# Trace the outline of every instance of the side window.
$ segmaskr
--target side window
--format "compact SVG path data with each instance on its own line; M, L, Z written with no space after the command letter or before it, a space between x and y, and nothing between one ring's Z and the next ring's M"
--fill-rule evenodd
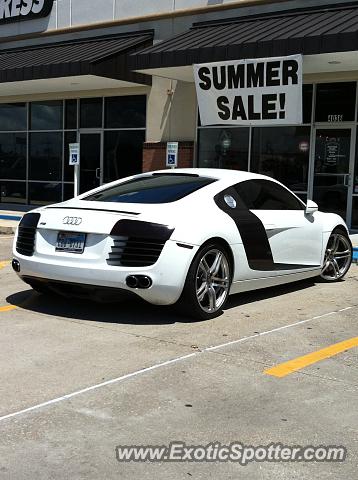
M303 204L291 193L280 185L272 181L259 179L257 180L251 180L240 183L235 186L237 192L248 209L259 210L303 210L304 208Z

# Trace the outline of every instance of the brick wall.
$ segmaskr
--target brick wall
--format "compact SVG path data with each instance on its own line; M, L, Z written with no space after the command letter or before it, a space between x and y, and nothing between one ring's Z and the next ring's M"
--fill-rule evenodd
M166 168L166 142L156 142L154 143L148 142L143 144L143 172L146 172ZM194 142L179 142L178 161L178 168L189 168L193 167L194 151Z

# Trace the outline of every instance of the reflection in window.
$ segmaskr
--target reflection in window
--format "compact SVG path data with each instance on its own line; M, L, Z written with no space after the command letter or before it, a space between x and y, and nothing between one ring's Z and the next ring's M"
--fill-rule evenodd
M71 199L74 197L74 183L66 183L64 184L63 199L65 201Z
M315 118L316 122L332 122L353 121L355 117L356 89L356 82L343 82L341 83L337 83L321 84L317 85L316 104L316 109Z
M17 179L26 180L26 154L27 150L26 145L26 133L0 133L0 178L7 179Z
M309 84L305 85L303 85L303 92L302 96L303 100L303 123L311 123L312 113L312 107L313 89L313 85Z
M198 159L199 166L202 168L210 167L211 168L219 168L241 170L247 170L248 166L248 155L249 133L249 128L209 128L198 130L198 142L199 146Z
M121 96L119 97L109 97L105 99L105 128L145 128L146 122L146 96Z
M65 103L65 129L77 129L77 100L73 99L75 100L66 100Z
M30 105L30 128L33 130L61 130L63 127L63 101L40 101L38 102L32 102Z
M102 98L92 98L88 99L80 99L80 128L102 128L102 114L103 102Z
M137 174L142 172L142 167L143 143L145 140L145 131L106 131L104 139L104 184L117 179L132 175Z
M22 204L26 203L26 182L20 182L0 181L0 203L15 203Z
M37 180L56 181L61 180L62 172L62 133L52 132L43 132L39 133L30 133L30 169L29 176L31 180Z
M13 104L0 104L0 131L23 131L27 129L27 109L25 103L15 103Z
M354 229L358 229L358 197L354 196L353 198L352 215L352 228Z
M358 131L356 139L357 137L356 149L355 166L354 175L353 188L353 192L354 194L358 194Z
M35 205L42 205L60 202L62 197L62 183L51 183L29 182L29 203Z
M252 154L251 171L269 176L278 180L294 191L306 191L307 187L309 160L310 139L310 127L267 127L263 128L253 128Z

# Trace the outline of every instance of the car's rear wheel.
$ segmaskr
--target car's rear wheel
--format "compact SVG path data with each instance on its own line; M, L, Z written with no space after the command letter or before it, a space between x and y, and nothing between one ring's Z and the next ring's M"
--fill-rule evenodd
M346 232L342 229L335 229L331 234L326 249L324 262L320 277L324 282L336 282L342 279L346 274L351 266L352 258L352 244Z
M180 308L183 312L196 319L209 319L217 317L222 312L228 297L230 289L232 276L232 267L229 254L225 248L218 243L210 243L202 247L194 259L189 269L186 280L183 292L178 303Z

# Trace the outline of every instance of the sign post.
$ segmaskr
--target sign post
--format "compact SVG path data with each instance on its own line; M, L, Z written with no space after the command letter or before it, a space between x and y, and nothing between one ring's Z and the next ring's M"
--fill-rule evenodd
M71 143L73 144L69 144L69 165L75 166L74 167L74 195L75 197L79 195L79 185L80 177L79 179L80 169L80 144L78 143Z
M166 163L167 168L173 168L171 169L177 168L178 164L178 150L179 146L178 142L167 142L167 146Z

